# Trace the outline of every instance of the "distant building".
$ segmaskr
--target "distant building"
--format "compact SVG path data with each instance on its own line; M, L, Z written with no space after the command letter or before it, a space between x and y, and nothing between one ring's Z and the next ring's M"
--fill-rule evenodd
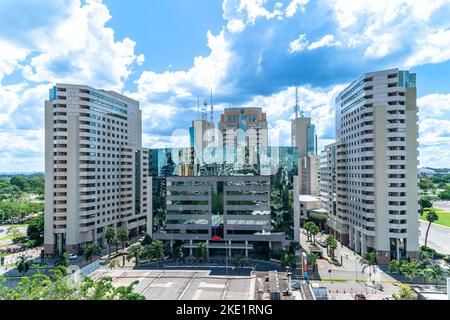
M262 113L262 108L226 108L220 119L219 127L222 137L222 143L224 147L253 147L262 148L268 146L268 129L266 117L266 113Z

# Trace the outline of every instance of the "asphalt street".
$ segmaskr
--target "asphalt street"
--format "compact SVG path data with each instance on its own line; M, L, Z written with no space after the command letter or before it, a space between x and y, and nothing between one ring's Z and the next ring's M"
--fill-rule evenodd
M428 240L428 246L443 254L450 254L450 228L435 224L432 224L429 231ZM427 226L428 228L428 223L420 221L420 237L419 241L421 245L424 245Z

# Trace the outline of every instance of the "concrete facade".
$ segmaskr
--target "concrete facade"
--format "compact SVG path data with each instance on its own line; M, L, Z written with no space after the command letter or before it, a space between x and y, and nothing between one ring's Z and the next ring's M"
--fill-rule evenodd
M221 116L219 124L219 130L221 133L221 140L224 147L235 147L239 146L258 147L268 147L268 130L266 117L266 113L262 113L262 108L226 108Z
M78 252L88 243L104 244L103 234L108 226L128 228L131 236L140 232L146 224L146 220L151 214L151 197L147 197L148 190L151 186L151 180L148 180L148 152L142 149L141 113L138 102L114 92L99 90L83 85L58 84L50 90L49 100L45 102L45 225L44 246L47 254L55 254L63 251Z
M321 196L330 217L328 224L329 228L348 241L348 245L357 252L363 254L370 249L376 250L379 263L386 263L390 260L417 256L418 248L418 236L417 137L417 116L415 74L394 69L365 74L340 93L336 100L336 131L337 143L327 146L322 154L321 163Z

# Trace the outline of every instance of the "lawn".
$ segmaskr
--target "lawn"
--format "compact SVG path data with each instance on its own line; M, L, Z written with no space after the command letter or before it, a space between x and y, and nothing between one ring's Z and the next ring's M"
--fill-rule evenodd
M0 241L2 241L14 238L16 236L12 235L6 235L8 236L0 237Z
M435 208L437 214L439 218L435 223L443 226L450 227L450 212L447 212L443 210ZM421 216L421 220L426 222L426 218L425 220L427 210L425 208L423 215Z

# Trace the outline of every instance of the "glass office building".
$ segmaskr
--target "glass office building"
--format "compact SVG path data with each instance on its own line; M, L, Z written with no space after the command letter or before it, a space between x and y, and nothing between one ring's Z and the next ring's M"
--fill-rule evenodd
M199 242L207 242L211 253L224 253L224 249L242 250L246 257L249 252L256 252L270 248L287 248L293 239L293 220L292 203L293 177L297 172L297 149L293 147L218 147L214 148L171 148L150 150L149 171L153 178L153 205L152 238L168 241L173 245L181 245L191 250L197 248Z

